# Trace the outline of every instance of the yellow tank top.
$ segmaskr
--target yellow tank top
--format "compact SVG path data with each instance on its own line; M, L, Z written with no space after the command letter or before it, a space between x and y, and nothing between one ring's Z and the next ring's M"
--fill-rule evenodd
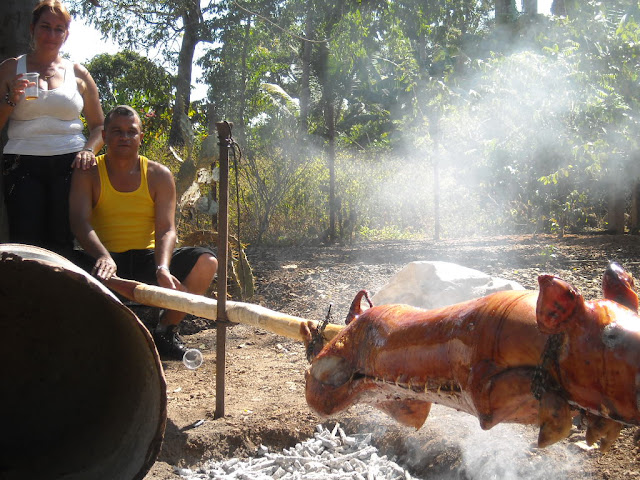
M149 192L147 176L148 158L139 155L141 175L141 183L138 189L132 192L120 192L113 187L108 176L104 154L96 157L100 180L100 196L92 212L92 225L101 241L108 251L115 252L122 252L133 249L155 249L155 214L154 202Z

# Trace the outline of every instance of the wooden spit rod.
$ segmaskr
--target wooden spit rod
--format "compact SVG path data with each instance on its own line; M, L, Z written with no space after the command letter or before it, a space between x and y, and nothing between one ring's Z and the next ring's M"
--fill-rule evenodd
M214 299L181 291L150 285L135 281L113 277L104 284L122 296L139 304L184 312L202 318L216 320L219 302ZM309 322L318 327L318 322L277 312L255 304L240 302L226 301L226 316L230 322L248 325L260 328L281 336L300 341L304 340L300 332L301 325ZM345 327L334 324L327 324L322 337L328 342Z

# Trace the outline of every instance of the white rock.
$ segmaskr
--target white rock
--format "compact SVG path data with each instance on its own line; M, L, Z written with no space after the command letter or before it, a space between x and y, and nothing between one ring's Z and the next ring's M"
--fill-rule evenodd
M416 261L408 264L395 274L383 288L373 296L372 301L375 305L393 304L400 303L428 309L437 308L484 296L503 290L524 290L523 286L516 282L496 277L492 277L482 272L452 263L437 261Z

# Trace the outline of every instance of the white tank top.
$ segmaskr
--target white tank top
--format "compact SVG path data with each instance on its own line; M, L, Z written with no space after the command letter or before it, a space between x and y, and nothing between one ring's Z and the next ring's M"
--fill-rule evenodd
M86 140L82 133L83 129L83 124L79 116L84 106L83 98L77 88L76 79L72 62L64 59L65 75L63 84L58 88L50 90L39 90L39 97L34 100L28 100L21 99L13 110L9 118L8 135L8 140L3 153L27 155L48 156L77 152L84 147ZM26 55L21 55L18 59L16 74L26 73Z

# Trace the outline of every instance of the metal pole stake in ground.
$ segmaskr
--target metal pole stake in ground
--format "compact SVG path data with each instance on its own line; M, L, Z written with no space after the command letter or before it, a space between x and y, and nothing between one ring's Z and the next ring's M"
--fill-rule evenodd
M219 188L218 239L217 245L218 261L217 283L218 287L218 303L216 323L216 407L214 415L214 420L224 416L225 377L226 363L226 330L227 318L226 311L228 247L228 197L229 169L228 154L232 144L231 130L232 124L225 122L218 122L216 125L220 147L219 170Z

